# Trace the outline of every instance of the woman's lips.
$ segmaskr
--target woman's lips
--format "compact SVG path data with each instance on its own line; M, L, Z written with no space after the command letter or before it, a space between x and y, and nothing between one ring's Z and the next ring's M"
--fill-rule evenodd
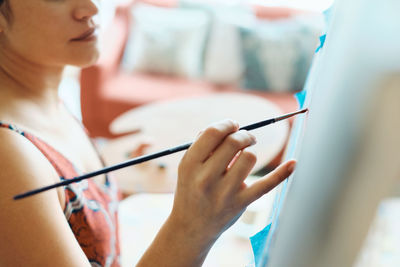
M84 32L84 33L79 36L75 38L71 39L71 41L88 41L93 40L97 38L96 32L96 28L92 28L88 30Z

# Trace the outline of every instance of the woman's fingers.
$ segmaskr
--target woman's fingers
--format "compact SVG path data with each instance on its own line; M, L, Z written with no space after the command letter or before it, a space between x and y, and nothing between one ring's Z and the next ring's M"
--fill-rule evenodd
M248 205L270 191L288 177L292 173L294 169L296 164L296 160L291 160L284 163L279 166L273 171L266 176L256 182L241 192L240 197L241 198L240 202L247 206Z
M233 192L237 192L240 187L241 187L243 182L247 177L250 173L254 166L257 160L256 154L252 150L251 148L246 148L240 152L239 156L237 157L227 173L224 178L224 181L229 188Z
M226 137L228 135L235 132L239 129L239 125L231 120L226 120L219 123L213 125L209 127L200 134L197 139L188 150L185 156L189 161L196 162L204 162L214 151L223 141Z
M243 180L248 176L256 162L256 157L250 147L255 141L253 137L245 131L238 131L239 125L231 121L225 121L209 127L201 133L186 153L182 160L178 170L178 183L175 195L174 206L171 216L180 224L190 227L189 232L199 233L203 239L204 235L215 236L220 234L235 221L246 206L273 188L293 172L295 160L283 164L266 177L248 187L244 186Z
M228 166L237 154L244 149L249 146L256 144L256 138L246 131L242 130L229 135L223 141L216 149L213 154L205 163L205 167L213 171L214 176L219 177L224 174ZM246 152L246 154L240 158L248 157ZM248 166L242 166L246 168Z

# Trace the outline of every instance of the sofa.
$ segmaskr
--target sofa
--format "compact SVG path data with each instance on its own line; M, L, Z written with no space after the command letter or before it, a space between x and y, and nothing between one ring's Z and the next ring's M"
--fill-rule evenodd
M278 105L283 112L290 112L296 109L297 105L292 92L278 93L244 89L230 85L220 85L199 80L187 79L165 75L142 73L128 73L121 71L120 64L128 38L131 21L131 15L130 10L139 2L145 2L155 5L173 8L178 4L173 0L166 1L161 0L131 1L127 0L118 5L116 9L114 19L106 31L107 38L103 44L100 59L95 65L82 70L80 75L82 120L92 137L102 137L111 138L116 137L109 129L110 123L119 115L133 108L160 100L188 97L198 95L232 91L262 96ZM252 6L256 15L262 18L276 19L289 17L300 11L284 8L270 8L259 6Z

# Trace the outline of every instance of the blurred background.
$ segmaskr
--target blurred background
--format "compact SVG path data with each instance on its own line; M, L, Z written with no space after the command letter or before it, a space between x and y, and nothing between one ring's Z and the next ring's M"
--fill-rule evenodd
M205 124L228 116L245 123L294 111L299 107L293 94L303 89L315 53L320 44L320 37L326 32L325 11L332 6L334 0L101 0L100 12L101 24L101 57L96 64L85 69L67 68L59 90L60 96L73 114L80 119L98 145L107 165L116 163L180 143L190 141ZM154 161L113 173L126 197L120 204L122 266L131 266L135 264L150 243L171 210L176 179L176 167L180 158L171 156L168 161ZM272 191L250 206L234 226L224 233L212 249L203 266L254 266L254 259L249 237L263 229L269 217L276 192ZM357 266L400 266L399 248L400 236L398 225L400 200L396 198L385 201L378 211ZM257 147L258 165L246 182L252 183L278 165L284 155L293 120L269 127L259 134Z
M60 89L60 95L75 115L82 120L92 137L114 137L109 128L111 122L119 115L133 108L155 101L225 91L243 91L271 99L286 111L292 108L294 104L287 93L302 89L314 53L319 41L319 36L324 26L322 12L332 4L333 0L201 0L111 0L102 2L100 13L103 34L101 39L102 53L98 64L82 71L70 68L66 72L64 81Z
M107 165L118 163L127 159L191 140L206 124L228 116L246 124L297 110L299 106L293 94L302 90L314 55L326 26L323 14L332 4L333 0L101 0L100 12L101 24L101 56L96 64L84 69L67 67L59 92L62 99L74 115L81 120L98 145ZM179 155L164 161L154 161L113 173L126 197L120 206L122 266L131 266L139 259L171 210L176 179L176 167L179 161ZM240 220L217 241L203 266L251 266L254 261L249 238L264 227L271 210L275 192L273 191L249 207ZM278 165L284 155L287 141L293 121L278 124L259 133L257 148L258 164L247 182L252 183Z

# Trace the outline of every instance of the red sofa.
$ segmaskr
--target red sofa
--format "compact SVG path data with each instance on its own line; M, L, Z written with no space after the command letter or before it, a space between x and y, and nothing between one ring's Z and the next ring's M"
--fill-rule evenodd
M267 93L255 91L243 90L239 88L217 86L209 83L153 74L133 74L120 71L120 63L128 37L130 21L130 8L137 1L131 1L117 7L116 15L106 35L107 39L100 58L97 64L81 71L81 105L83 122L92 137L113 137L108 128L113 119L122 113L138 106L162 99L184 97L223 91L239 91L245 93L251 93L260 95L276 103L285 113L295 110L297 106L296 102L291 93ZM287 9L279 8L272 9L254 6L257 15L274 19L289 16L295 11ZM173 7L177 3L173 0L167 1L163 0L145 0L152 4Z

